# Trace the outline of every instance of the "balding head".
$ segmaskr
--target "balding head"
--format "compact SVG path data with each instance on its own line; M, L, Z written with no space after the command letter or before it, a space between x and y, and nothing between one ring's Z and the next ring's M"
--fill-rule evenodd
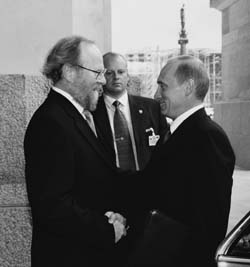
M127 62L125 57L120 54L110 52L108 53L107 53L103 56L104 66L107 70L105 74L106 81L106 85L104 87L104 93L116 99L120 98L126 92L129 80L128 72L127 67Z
M113 52L109 52L103 55L103 60L105 68L106 68L106 65L109 65L110 62L118 58L123 61L126 66L127 69L127 62L126 58L122 55L118 53Z
M81 36L70 36L60 39L54 46L51 50L50 50L45 62L43 69L43 73L47 78L51 80L54 85L62 78L62 68L65 64L69 64L74 65L78 64L79 59L81 51L80 46L83 45L83 46L94 45L94 42L85 38Z
M176 67L174 74L180 86L184 82L190 79L194 80L195 90L195 94L197 98L198 99L202 101L203 101L208 91L209 87L209 78L207 72L203 63L199 59L192 56L186 55L182 56L180 56L172 59L166 64L166 68L172 67L171 66L175 63Z
M158 89L154 97L160 102L161 106L162 113L166 116L174 119L176 118L189 109L202 103L208 90L209 85L209 81L207 73L205 68L202 62L198 59L191 56L179 56L168 61L161 71L157 81L159 85Z

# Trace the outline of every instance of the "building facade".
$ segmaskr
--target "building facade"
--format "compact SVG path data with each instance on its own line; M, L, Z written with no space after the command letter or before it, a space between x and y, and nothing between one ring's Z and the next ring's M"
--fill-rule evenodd
M236 164L240 167L250 170L250 70L250 15L250 0L210 0L210 7L216 9L221 12L222 16L222 93L221 101L216 103L214 116L215 120L219 122L228 134L232 143L236 156Z

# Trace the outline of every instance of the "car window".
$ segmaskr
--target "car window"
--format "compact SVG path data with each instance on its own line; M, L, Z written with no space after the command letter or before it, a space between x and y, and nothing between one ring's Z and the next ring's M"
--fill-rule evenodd
M229 255L234 256L246 258L250 259L250 224L241 234L239 238L235 241L231 248L230 247Z

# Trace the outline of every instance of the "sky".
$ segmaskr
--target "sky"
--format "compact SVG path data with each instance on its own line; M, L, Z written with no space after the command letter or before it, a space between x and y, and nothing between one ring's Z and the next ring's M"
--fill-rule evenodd
M128 51L149 48L157 49L157 45L162 50L167 49L178 48L179 33L181 28L180 17L180 10L183 4L185 5L185 26L189 41L186 48L207 48L221 51L221 12L210 7L210 0L111 0L112 10L112 50L117 52L124 53Z

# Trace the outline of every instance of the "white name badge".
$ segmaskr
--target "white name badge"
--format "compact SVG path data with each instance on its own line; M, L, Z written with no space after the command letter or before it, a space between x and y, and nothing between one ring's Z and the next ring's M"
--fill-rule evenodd
M157 143L160 137L159 135L152 135L148 137L149 145L150 146L156 146Z
M146 129L146 132L150 132L153 134L149 136L148 137L149 146L156 146L157 143L160 138L160 137L159 135L155 135L154 129L152 128L148 128L150 129Z

